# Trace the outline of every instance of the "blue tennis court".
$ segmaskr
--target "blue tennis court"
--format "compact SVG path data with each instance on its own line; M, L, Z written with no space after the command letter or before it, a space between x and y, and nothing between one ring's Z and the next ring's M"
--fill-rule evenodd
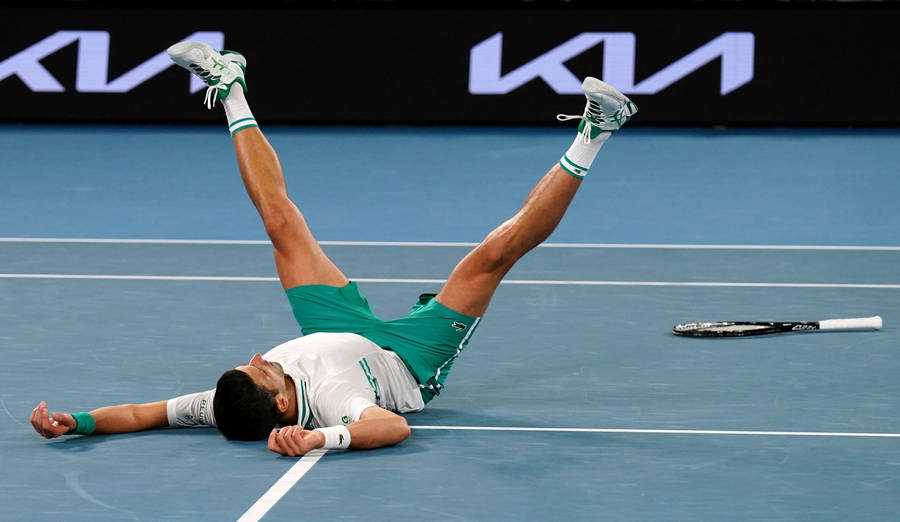
M162 400L212 387L221 372L300 333L279 284L261 225L241 184L227 132L221 127L4 125L0 127L4 190L0 192L0 328L4 356L0 394L0 503L8 520L284 520L293 519L456 520L889 520L900 502L900 286L899 131L891 130L625 128L606 145L557 233L513 268L446 383L446 391L421 413L406 415L414 433L398 446L371 451L329 452L299 459L276 456L262 443L228 442L215 429L161 430L125 435L43 439L33 432L27 417L42 399L55 411L85 411L104 405ZM263 128L279 152L290 191L328 253L385 319L404 315L420 293L434 291L468 249L518 208L530 188L571 142L573 130L566 128ZM810 320L874 315L885 318L882 331L793 334L742 339L686 339L670 334L671 325L699 319Z

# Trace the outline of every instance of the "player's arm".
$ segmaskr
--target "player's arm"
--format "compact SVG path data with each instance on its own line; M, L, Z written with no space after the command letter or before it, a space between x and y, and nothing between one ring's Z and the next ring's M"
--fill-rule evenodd
M410 429L405 418L392 412L376 406L371 406L362 412L360 420L347 426L351 436L350 448L355 449L371 449L400 443L410 435Z
M126 404L104 407L88 412L94 423L93 434L125 433L169 426L166 408L166 400L142 404ZM50 415L46 402L42 401L32 412L30 418L31 423L37 433L48 439L68 434L75 434L79 423L72 414L55 412Z
M335 438L330 444L334 447L344 447L341 430L346 429L349 434L349 449L372 449L396 444L406 439L411 432L405 418L401 416L377 406L370 406L361 413L359 420L346 426L313 430L304 430L298 426L291 426L272 431L267 442L270 450L283 455L296 456L304 454L310 450L325 447L327 435Z

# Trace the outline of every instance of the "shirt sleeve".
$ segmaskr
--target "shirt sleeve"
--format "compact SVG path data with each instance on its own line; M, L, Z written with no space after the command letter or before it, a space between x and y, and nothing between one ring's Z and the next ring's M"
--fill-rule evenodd
M322 385L311 391L310 402L315 422L320 427L350 424L357 421L364 410L376 404L376 393L362 375L355 375L356 371L351 370L344 374L331 379Z
M166 404L169 427L215 427L216 425L213 409L214 389L202 392L184 395L168 400Z

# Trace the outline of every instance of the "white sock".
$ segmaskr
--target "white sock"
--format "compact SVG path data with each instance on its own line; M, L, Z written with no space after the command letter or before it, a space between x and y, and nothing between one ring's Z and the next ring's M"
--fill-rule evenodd
M609 138L613 134L610 132L603 132L591 139L589 143L584 143L584 135L579 132L573 143L568 150L560 160L560 166L567 172L573 176L578 178L582 178L586 175L601 147Z
M245 97L243 90L239 84L235 83L232 87L228 95L223 101L230 132L232 136L238 131L246 128L258 126Z

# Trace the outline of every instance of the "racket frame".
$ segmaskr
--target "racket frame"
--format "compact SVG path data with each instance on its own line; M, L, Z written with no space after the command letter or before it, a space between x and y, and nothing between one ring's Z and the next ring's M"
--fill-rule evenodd
M671 331L676 335L690 337L740 337L766 335L779 333L848 330L877 330L882 328L882 318L877 316L862 318L834 319L815 321L780 322L760 321L723 321L686 323L675 325ZM741 327L749 327L742 330Z

